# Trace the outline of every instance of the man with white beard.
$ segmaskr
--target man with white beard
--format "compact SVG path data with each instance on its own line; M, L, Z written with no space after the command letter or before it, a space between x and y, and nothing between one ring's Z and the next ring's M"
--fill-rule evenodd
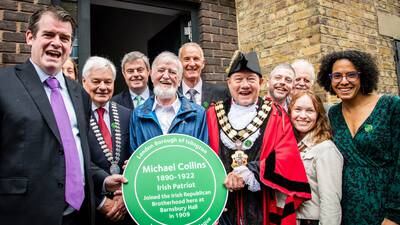
M151 77L154 87L154 95L149 98L141 105L135 109L131 118L130 133L130 146L132 152L144 142L154 137L165 134L174 133L185 134L199 139L208 144L208 133L205 115L205 110L200 106L192 102L187 99L177 91L182 79L183 69L182 65L177 56L170 52L162 52L154 59L151 70Z
M277 65L270 74L268 82L268 94L271 99L278 104L287 112L288 107L288 103L290 102L289 96L292 90L295 76L295 72L291 65L286 63Z

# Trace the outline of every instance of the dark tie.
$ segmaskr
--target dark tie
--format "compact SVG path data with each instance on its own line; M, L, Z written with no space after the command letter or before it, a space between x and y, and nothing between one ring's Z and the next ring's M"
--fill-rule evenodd
M109 129L108 129L104 120L104 115L105 109L101 107L97 109L98 117L98 123L101 134L102 133L104 140L110 151L112 151L112 140Z
M189 99L194 102L195 102L195 95L198 93L197 90L196 90L192 88L187 91L189 93L190 97Z
M45 81L48 86L51 90L51 94L50 98L51 102L51 106L55 117L58 128L60 134L65 156L66 175L65 196L66 202L75 209L79 210L81 206L84 199L84 195L83 177L82 172L80 166L80 162L77 148L76 143L74 138L70 121L60 90L60 86L58 81L55 77L50 77Z

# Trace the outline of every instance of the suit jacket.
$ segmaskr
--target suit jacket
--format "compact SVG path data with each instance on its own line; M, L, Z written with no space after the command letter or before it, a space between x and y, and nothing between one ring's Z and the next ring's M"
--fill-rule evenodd
M65 192L65 163L63 147L54 115L50 103L40 79L31 63L27 61L26 63L12 67L0 69L0 200L0 220L3 225L49 224L56 225L62 223L63 212L66 206L64 198ZM85 199L79 212L80 220L86 224L94 224L94 202L92 173L94 172L97 178L104 179L106 175L94 167L91 170L90 155L87 140L87 117L90 104L88 97L77 83L69 79L65 79L68 90L74 107L79 128L79 132L84 160L85 190ZM101 179L96 183L103 183Z
M118 163L121 169L121 175L122 173L122 166L124 161L128 159L130 155L129 148L129 125L131 114L131 110L124 107L116 103L118 114L120 127L121 137L121 144L120 159ZM90 148L91 158L93 162L107 173L110 174L110 169L111 163L107 159L96 137L92 128L89 128L88 139ZM115 157L116 150L115 131L115 127L111 126L112 139L113 149L113 156ZM104 196L104 195L100 193L96 193L96 207L100 204ZM111 102L109 108L110 123L112 124L116 122L114 118L113 112L111 109Z
M201 104L206 110L211 104L221 100L224 100L231 97L230 96L229 91L226 85L215 84L203 81L202 85ZM179 92L184 95L181 84L178 89Z
M131 110L120 105L116 103L121 135L120 159L118 163L121 170L122 175L122 166L124 161L128 159L130 155L129 146L129 125L131 114ZM110 175L110 169L111 163L107 159L96 137L92 128L89 128L88 139L90 148L91 156L92 161L106 173ZM96 225L107 224L111 223L104 215L97 211L96 221ZM116 148L116 132L115 128L111 125L112 141L113 147L113 151L112 153L115 158ZM103 192L95 192L96 197L95 204L97 208L105 196ZM116 123L113 112L111 108L111 101L109 107L110 124ZM114 224L134 224L128 215L126 215L125 220L121 222ZM94 117L93 112L92 115Z
M113 101L129 109L135 110L134 109L134 107L133 102L129 91L128 89L121 92L113 97L112 100ZM149 86L149 96L153 95L153 91L152 91Z

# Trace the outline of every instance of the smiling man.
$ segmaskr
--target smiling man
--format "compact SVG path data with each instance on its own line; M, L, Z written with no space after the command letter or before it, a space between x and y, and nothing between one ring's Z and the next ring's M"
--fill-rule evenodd
M299 59L294 61L291 65L292 67L295 71L295 76L294 83L292 91L292 95L294 95L302 91L312 90L312 87L314 83L315 79L315 73L313 65L308 61L304 59Z
M123 162L129 158L129 124L131 112L130 110L110 100L113 94L116 75L116 69L112 62L103 57L93 56L88 59L83 67L82 76L83 87L90 96L92 102L91 111L90 128L88 138L92 161L103 170L106 174L121 174ZM98 211L96 221L96 225L107 224L112 224L111 221L114 222L123 220L126 212L124 206L123 200L121 195L117 195L113 196L102 193L96 193L96 204Z
M207 118L210 146L220 157L228 174L225 180L225 187L230 190L226 210L219 219L219 224L267 224L286 224L295 225L295 208L303 201L311 197L304 168L298 152L297 145L288 116L279 105L273 103L271 99L264 100L258 96L263 80L256 52L245 53L237 51L233 57L228 72L228 85L232 98L221 101L207 110Z
M147 100L152 93L148 85L148 81L151 71L148 57L142 53L138 51L134 51L126 54L123 58L121 64L122 73L124 77L128 89L123 91L114 97L113 101L127 108L132 109L136 108Z
M204 53L201 47L197 43L193 42L188 42L181 46L179 50L179 58L183 66L183 79L181 84L178 90L189 99L199 105L203 106L204 108L208 108L210 104L211 104L229 97L229 93L225 85L220 85L207 82L203 81L201 77L202 70L204 69L205 65Z
M271 97L273 101L277 103L281 106L287 111L288 107L289 99L288 99L293 87L295 75L295 70L290 66L292 65L285 63L277 65L270 74L268 82L268 93L269 97Z
M183 69L181 63L176 55L170 52L162 52L154 60L152 66L151 78L154 85L154 96L152 96L145 102L135 110L131 119L130 132L130 143L132 152L144 142L156 136L171 133L175 133L186 134L208 143L208 135L205 114L205 110L200 106L192 102L187 99L177 91L182 78Z
M94 224L94 202L93 188L102 189L103 183L108 191L112 191L119 187L119 183L125 180L121 175L110 176L106 178L108 174L96 167L91 167L90 154L87 139L87 116L89 112L89 98L80 85L70 79L66 79L62 71L62 66L71 52L75 26L75 22L71 15L60 7L51 6L40 8L30 17L26 33L26 43L31 46L31 54L29 60L20 65L0 69L0 138L0 222L4 225L49 224L55 225L82 224Z

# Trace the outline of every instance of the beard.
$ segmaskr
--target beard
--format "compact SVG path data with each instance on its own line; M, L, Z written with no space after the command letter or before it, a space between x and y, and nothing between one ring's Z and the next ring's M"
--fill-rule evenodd
M162 85L157 85L156 87L155 85L153 91L155 96L161 99L169 99L173 98L176 94L177 90L177 87L172 86L168 88L164 88L160 86Z

